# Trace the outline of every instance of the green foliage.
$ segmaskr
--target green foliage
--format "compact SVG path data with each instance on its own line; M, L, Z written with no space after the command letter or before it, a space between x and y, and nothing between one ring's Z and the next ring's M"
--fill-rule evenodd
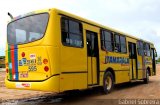
M0 64L0 68L5 68L5 64Z
M158 57L157 58L156 62L159 63L160 63L160 56Z
M1 59L0 64L0 68L5 68L5 64L3 63L5 59L5 56L0 56L0 61Z
M5 59L5 56L0 56L0 59Z

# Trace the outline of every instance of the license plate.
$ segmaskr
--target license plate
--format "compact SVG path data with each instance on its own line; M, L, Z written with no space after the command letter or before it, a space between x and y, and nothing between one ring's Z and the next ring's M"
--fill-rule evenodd
M28 72L23 72L21 73L20 74L20 78L28 78Z

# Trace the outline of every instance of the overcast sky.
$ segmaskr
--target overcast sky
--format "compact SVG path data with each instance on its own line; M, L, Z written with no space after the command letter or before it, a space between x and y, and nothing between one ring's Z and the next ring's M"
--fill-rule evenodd
M150 41L154 43L157 49L158 54L160 54L160 0L4 0L0 2L0 51L0 55L4 55L6 40L6 31L7 21L11 19L7 16L7 12L10 12L14 16L20 15L29 12L36 10L51 8L57 8L80 16L107 26L117 29L121 31L146 40Z

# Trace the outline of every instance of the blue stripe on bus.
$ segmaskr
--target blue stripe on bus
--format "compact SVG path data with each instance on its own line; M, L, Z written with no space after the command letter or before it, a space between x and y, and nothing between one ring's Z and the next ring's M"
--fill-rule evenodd
M18 80L19 76L18 69L18 49L17 45L14 45L14 49L15 47L14 51L14 55L15 67L15 73L16 77L15 80Z

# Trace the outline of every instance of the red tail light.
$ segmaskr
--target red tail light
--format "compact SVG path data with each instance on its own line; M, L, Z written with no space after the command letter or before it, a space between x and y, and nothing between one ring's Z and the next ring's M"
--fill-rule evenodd
M6 67L8 67L8 63L6 63Z
M6 69L7 74L8 73L8 69Z
M43 61L44 64L47 64L48 62L47 58L46 60L45 58Z
M25 57L25 53L23 51L21 55L23 57Z
M47 73L49 71L49 67L47 66L45 66L44 69Z

